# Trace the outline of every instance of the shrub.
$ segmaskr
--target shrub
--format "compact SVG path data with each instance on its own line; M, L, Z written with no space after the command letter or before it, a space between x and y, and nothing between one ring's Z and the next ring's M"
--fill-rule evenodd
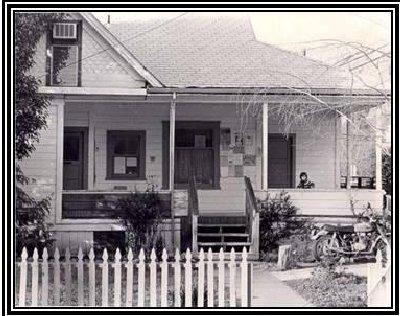
M283 191L271 198L269 194L265 200L260 200L259 202L261 206L260 213L260 251L265 255L278 247L280 241L293 235L294 234L300 234L304 231L307 220L301 219L297 216L298 208L294 206L289 194Z
M160 236L158 227L162 221L162 215L164 212L158 193L152 190L149 190L144 193L135 192L128 197L119 199L116 206L119 211L120 209L122 219L126 228L126 245L131 248L137 255L142 247L143 248L148 255L152 248L160 249Z

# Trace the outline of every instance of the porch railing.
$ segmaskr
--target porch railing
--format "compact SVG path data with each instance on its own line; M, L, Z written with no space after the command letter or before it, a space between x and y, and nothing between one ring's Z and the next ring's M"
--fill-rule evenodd
M257 200L255 196L251 181L249 177L245 176L244 179L245 183L246 197L246 213L248 226L248 230L251 244L250 252L254 255L256 260L258 258L259 250L259 210Z

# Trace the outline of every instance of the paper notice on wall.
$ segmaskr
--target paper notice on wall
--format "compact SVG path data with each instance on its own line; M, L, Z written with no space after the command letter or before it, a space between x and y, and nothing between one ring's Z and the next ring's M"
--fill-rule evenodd
M127 157L126 164L127 167L137 167L137 157Z
M114 174L125 174L126 172L126 167L125 163L126 159L125 157L114 157Z

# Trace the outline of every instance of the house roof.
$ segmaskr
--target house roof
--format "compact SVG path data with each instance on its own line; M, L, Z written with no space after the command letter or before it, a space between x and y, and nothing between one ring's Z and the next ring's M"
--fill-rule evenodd
M319 62L256 40L249 17L230 14L216 14L193 12L176 18L144 20L133 19L129 22L112 22L108 29L157 80L167 87L185 88L190 87L251 87L340 88L347 87L347 74L339 70L323 64Z

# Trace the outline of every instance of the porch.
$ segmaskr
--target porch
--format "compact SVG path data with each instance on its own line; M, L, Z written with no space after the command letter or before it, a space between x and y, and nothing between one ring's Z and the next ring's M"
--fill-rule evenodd
M340 132L339 119L335 113L327 117L323 133L313 134L313 125L307 128L294 126L287 137L283 136L279 122L269 115L269 102L260 103L262 116L248 122L246 128L242 131L236 111L238 105L229 98L206 99L202 97L175 96L168 95L135 100L124 98L101 100L97 97L67 97L57 106L58 123L58 145L59 150L57 170L58 193L55 231L66 234L70 231L84 231L87 223L90 231L105 231L122 229L118 225L118 214L113 204L117 198L134 191L143 192L150 187L159 192L163 199L169 220L168 234L172 240L168 246L175 247L188 238L179 233L186 229L185 225L193 225L190 218L193 214L189 183L190 175L194 175L197 194L198 227L215 227L219 232L206 230L202 234L233 235L228 237L244 237L240 239L218 239L218 246L229 247L229 242L250 248L258 237L251 238L257 226L248 201L249 188L245 185L244 176L248 178L256 197L262 197L268 192L273 195L283 190L288 191L303 215L330 221L351 220L349 198L359 201L356 207L363 208L368 200L373 208L380 209L382 193L380 175L376 175L376 189L351 189L351 182L344 190L342 177L349 175L341 173L339 146ZM300 171L306 171L317 188L310 190L295 189ZM240 226L243 231L233 230L234 226ZM274 97L273 102L278 102L280 98ZM376 165L379 171L379 158Z

